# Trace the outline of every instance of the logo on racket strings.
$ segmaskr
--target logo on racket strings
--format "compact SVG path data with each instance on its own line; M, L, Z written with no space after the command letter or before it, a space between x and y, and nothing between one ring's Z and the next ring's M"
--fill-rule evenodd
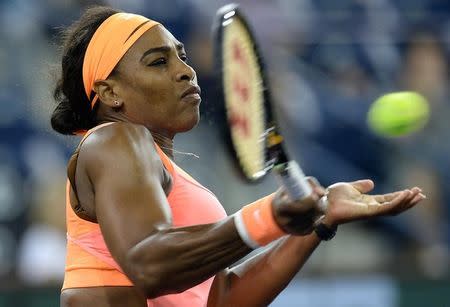
M236 38L232 43L232 65L235 69L231 73L233 74L232 79L233 100L230 106L229 113L229 121L232 128L240 132L241 136L248 138L251 136L251 126L249 116L248 104L251 98L251 92L250 85L252 81L252 75L250 71L248 60L246 52L242 49L241 44Z

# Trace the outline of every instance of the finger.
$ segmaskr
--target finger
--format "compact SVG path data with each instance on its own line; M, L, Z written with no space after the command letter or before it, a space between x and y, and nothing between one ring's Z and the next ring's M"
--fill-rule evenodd
M388 210L384 214L394 215L398 214L407 210L413 207L426 197L423 193L418 193L418 190L413 191L409 190L404 190L405 194L407 194L404 198L404 199L397 203Z
M321 213L325 213L328 207L328 201L327 196L322 196L317 202L317 204L318 208Z
M396 210L395 210L390 214L397 214L407 210L413 207L423 200L427 198L426 197L424 194L420 193L419 193L412 198L412 199L407 202L402 206L398 206Z
M394 215L396 215L405 211L413 207L419 203L419 202L425 198L423 198L424 194L420 195L418 194L412 197L406 197L404 201L390 210L389 211L387 214ZM411 194L413 194L412 191Z
M364 193L362 194L369 192L374 188L374 184L372 180L366 179L364 180L360 180L348 183L351 185L361 193Z
M386 202L381 203L380 205L375 207L376 216L377 215L395 214L406 202L404 201L409 197L410 197L411 193L408 189L403 191L399 192L397 196L391 200Z
M324 196L326 191L325 189L319 182L316 178L312 176L308 176L307 179L313 190L316 194L320 197Z
M379 195L375 195L373 196L374 198L377 202L382 204L383 203L391 201L395 198L404 191L395 191L397 192L393 192Z
M414 205L423 200L427 198L426 197L424 194L420 193L414 197L411 201L412 204Z
M415 196L419 194L419 191L417 190L406 190L410 192L409 193L407 197L405 198L404 203L408 203L412 201L413 200Z
M420 188L416 187L415 187L411 189L410 190L414 196L414 197L422 192L422 190Z
M390 193L381 195L377 195L374 197L376 201L384 205L389 205L387 204L396 200L395 205L398 206L400 202L407 203L413 199L419 192L416 189L414 192L410 190L406 189L406 190ZM400 199L399 200L398 196L403 194L404 197Z
M407 203L408 203L413 200L416 196L417 195L421 192L421 189L417 187L415 187L411 189L405 189L405 191L409 191L409 195L405 198L404 202Z
M425 194L420 193L421 189L414 189L410 190L405 190L399 193L393 193L399 195L392 200L387 202L382 203L377 209L375 215L395 215L407 210L413 207L422 200L426 198Z
M396 208L392 210L391 214L398 214L414 206L416 203L413 202L413 201L419 193L417 190L414 191L408 190L408 194L402 202L396 206Z
M314 187L317 186L321 186L321 185L317 179L316 177L312 176L307 176L306 178L310 184L310 185Z
M422 193L422 189L418 187L414 187L411 189L410 190L414 192L417 191L420 193L421 191Z

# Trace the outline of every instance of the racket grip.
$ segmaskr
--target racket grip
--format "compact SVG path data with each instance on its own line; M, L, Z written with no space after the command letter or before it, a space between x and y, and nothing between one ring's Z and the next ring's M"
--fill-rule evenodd
M307 197L312 194L312 189L305 176L302 170L297 162L291 160L287 162L276 165L273 170L281 184L286 190L292 200L301 200Z

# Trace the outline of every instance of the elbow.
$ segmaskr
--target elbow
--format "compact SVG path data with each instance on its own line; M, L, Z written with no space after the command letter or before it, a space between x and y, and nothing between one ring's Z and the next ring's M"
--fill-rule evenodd
M168 277L171 275L159 274L156 273L151 275L144 274L135 279L135 286L139 288L143 293L147 299L153 299L162 296L171 294L175 294L183 292L190 287L181 287L174 284L172 279Z
M154 298L164 295L167 291L164 283L164 278L165 274L158 263L154 261L142 261L142 258L137 255L130 253L127 258L126 265L126 273L135 286L141 290L148 300Z
M143 293L147 299L153 299L170 293L162 284L160 278L146 278L145 280L141 280L135 283L135 287L136 285Z
M158 297L164 295L164 291L165 292L161 283L161 278L158 278L158 276L152 276L145 274L140 274L137 276L135 275L131 277L133 283L136 287L140 289L147 299L153 299Z
M147 299L153 299L164 295L180 293L188 289L189 287L180 286L175 275L169 270L174 266L169 264L167 259L163 260L149 259L148 255L143 255L140 253L131 251L127 256L126 264L128 277L132 280L133 284L143 292Z

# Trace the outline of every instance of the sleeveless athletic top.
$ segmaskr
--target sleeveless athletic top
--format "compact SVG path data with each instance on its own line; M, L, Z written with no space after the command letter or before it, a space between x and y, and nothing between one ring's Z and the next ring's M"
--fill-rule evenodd
M114 286L134 286L112 257L103 238L99 225L80 218L75 213L71 205L71 185L69 179L67 183L66 200L67 249L64 283L62 289L85 287ZM172 212L173 227L179 227L217 222L227 217L226 213L215 195L196 181L166 156L160 148L156 145L158 153L165 167L172 176L172 189L167 197ZM194 307L199 306L206 306L209 293L213 278L211 278L181 293L163 296L146 301L149 307L184 306ZM107 123L96 127L87 132L83 140L94 131L111 123ZM74 155L78 155L79 147Z

